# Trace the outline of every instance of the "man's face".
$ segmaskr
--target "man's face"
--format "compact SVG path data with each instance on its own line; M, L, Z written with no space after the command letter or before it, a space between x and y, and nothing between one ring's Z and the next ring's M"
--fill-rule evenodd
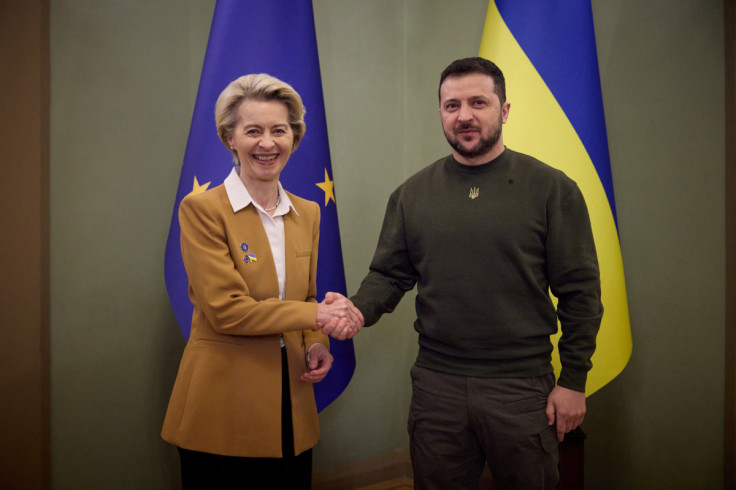
M440 112L443 129L448 142L453 149L453 154L458 161L465 164L479 164L484 163L499 155L503 149L502 128L508 117L509 103L502 104L494 91L494 83L492 77L477 72L465 75L447 77L440 88Z

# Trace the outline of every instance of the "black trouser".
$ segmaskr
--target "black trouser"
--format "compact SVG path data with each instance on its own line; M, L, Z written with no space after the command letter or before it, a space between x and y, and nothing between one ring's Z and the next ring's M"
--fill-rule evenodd
M294 490L309 490L311 486L312 449L297 456L294 455L294 447L287 356L285 348L282 348L282 438L283 458L255 458L224 456L179 448L183 490L233 490L238 489L269 490L273 489Z

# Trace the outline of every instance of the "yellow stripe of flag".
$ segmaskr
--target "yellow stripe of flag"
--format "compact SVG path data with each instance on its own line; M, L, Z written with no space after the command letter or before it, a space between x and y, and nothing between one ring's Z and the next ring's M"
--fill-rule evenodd
M597 347L592 359L593 367L588 376L586 394L590 395L610 381L624 369L631 355L632 343L622 260L616 225L605 191L591 159L572 125L546 84L506 25L494 2L490 1L480 51L481 56L494 62L503 70L507 85L507 99L511 106L509 119L504 129L504 141L509 148L531 155L561 170L579 184L588 205L600 265L602 297L605 311L597 340ZM561 368L556 346L552 360L557 374ZM553 341L559 340L559 332Z

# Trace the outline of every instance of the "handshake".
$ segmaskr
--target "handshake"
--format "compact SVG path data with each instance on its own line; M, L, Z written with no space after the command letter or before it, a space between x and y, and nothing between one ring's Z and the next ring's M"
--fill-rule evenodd
M364 324L364 319L361 313L348 298L339 293L332 292L328 292L322 302L318 304L316 322L316 330L322 330L322 332L338 340L350 339L358 333Z

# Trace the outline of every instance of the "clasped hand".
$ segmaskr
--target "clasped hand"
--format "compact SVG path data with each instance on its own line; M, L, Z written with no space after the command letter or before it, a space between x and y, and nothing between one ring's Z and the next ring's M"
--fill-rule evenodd
M316 322L316 329L321 329L322 332L338 340L350 339L358 333L364 324L364 319L361 313L348 298L339 293L332 292L328 292L322 302L318 304Z

